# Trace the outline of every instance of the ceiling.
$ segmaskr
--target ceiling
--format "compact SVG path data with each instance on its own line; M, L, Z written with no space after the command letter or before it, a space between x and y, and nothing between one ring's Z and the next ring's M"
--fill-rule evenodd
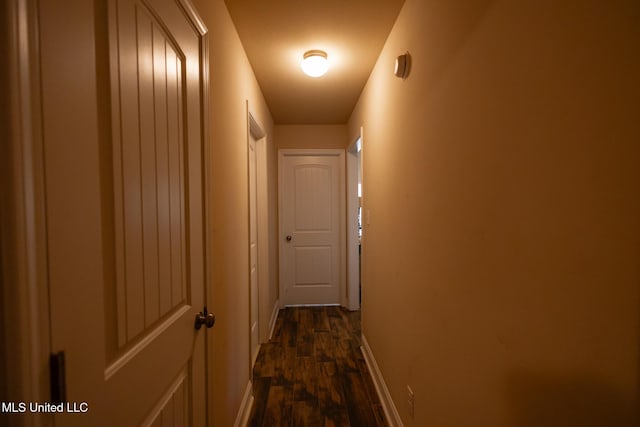
M228 9L267 103L276 124L342 124L347 122L399 12L405 0L225 0ZM327 52L330 65L329 72L320 78L307 77L301 70L300 63L305 50L320 49Z

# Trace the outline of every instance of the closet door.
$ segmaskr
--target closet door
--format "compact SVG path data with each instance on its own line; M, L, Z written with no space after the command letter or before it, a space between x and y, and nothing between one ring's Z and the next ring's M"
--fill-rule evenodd
M63 8L57 0L40 1L42 82L47 230L52 353L65 352L66 399L70 410L54 415L56 425L132 426L137 425L205 425L205 328L194 329L195 315L203 309L205 298L203 167L203 88L207 88L203 38L206 31L188 3L178 0L67 1Z

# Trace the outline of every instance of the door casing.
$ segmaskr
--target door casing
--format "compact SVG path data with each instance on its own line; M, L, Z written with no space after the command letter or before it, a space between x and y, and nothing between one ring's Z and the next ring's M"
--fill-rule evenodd
M0 394L1 401L45 401L49 399L48 360L50 345L46 237L45 197L41 111L40 74L38 28L39 4L28 0L14 0L2 6L3 27L0 41L6 49L6 64L0 74L0 84L5 95L1 101L0 114L6 126L2 130L0 149L0 245L0 299L2 315L0 337L3 348L12 350L3 354L0 363L0 381L3 385ZM27 417L13 417L16 426L38 426L51 425L51 414L37 413Z
M360 201L358 195L358 178L362 176L360 170L361 166L362 144L362 128L360 128L359 135L347 149L346 160L347 188L347 283L348 305L349 310L356 310L360 309L360 259L359 250L360 240L358 236L358 231L357 212L360 205Z
M248 187L249 225L249 305L250 321L249 340L251 369L253 368L259 347L262 341L263 330L265 326L262 321L264 309L264 296L260 295L264 286L262 282L266 279L261 272L263 265L260 257L264 240L261 236L263 229L260 219L264 215L264 211L259 204L260 195L258 188L259 179L258 174L258 142L265 137L264 132L251 113L248 113L248 179L249 183Z

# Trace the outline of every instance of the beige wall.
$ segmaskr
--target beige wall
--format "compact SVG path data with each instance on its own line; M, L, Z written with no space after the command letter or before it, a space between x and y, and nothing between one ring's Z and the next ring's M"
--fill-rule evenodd
M273 122L223 0L194 0L194 4L209 29L211 90L210 124L211 128L211 209L210 228L212 241L213 285L212 305L218 321L210 332L213 342L210 358L213 380L209 382L210 408L213 412L213 424L217 426L229 426L233 424L249 379L249 288L248 264L248 172L246 99L249 101L250 109L267 133L269 165L271 181L269 185L273 206L275 206L276 182L276 154L273 142ZM277 290L277 261L275 250L272 249L271 284ZM273 210L270 233L275 234L277 221Z
M406 426L533 426L638 425L640 314L640 164L639 5L637 1L490 1L454 2L407 0L349 123L349 137L356 137L360 125L364 125L364 209L370 211L370 225L364 229L363 266L363 329ZM394 57L407 50L413 55L412 73L405 82L392 76ZM415 421L411 420L405 403L408 383L415 390Z
M275 125L275 142L278 149L343 149L348 145L346 125Z

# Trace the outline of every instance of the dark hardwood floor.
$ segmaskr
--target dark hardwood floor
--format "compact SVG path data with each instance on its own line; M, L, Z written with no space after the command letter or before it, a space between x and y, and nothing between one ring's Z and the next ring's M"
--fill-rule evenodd
M386 426L382 409L366 364L360 350L360 312L350 312L339 307L299 307L280 310L272 339L261 347L254 369L254 403L249 423L251 427L286 426L337 426L361 426L365 427Z

